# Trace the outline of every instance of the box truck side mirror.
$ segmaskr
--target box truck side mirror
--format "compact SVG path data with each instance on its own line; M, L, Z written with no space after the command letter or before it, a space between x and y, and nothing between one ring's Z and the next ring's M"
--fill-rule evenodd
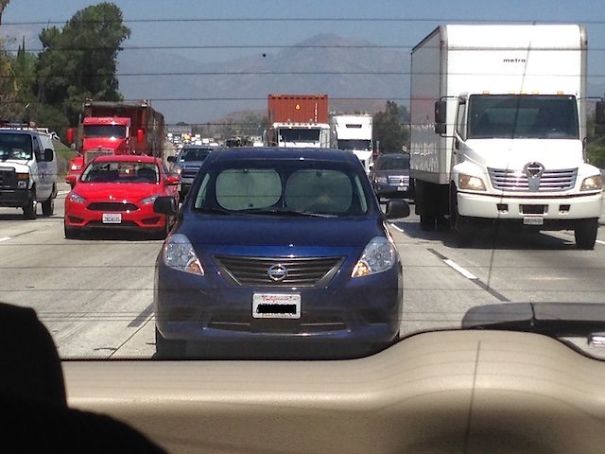
M598 101L596 104L596 124L601 126L605 126L605 101Z
M446 119L447 101L436 101L435 104L435 132L441 135L446 134L446 130L447 118Z
M142 129L138 129L137 132L137 141L139 144L143 144L145 140L145 131Z

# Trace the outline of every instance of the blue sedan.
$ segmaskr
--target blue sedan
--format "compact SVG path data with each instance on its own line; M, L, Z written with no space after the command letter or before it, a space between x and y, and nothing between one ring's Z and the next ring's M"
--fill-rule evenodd
M357 357L373 353L393 343L398 338L402 300L402 265L396 248L385 226L385 219L408 216L409 208L403 200L390 201L385 214L381 212L364 169L352 153L337 150L307 149L238 148L210 154L203 164L183 205L179 210L176 224L163 246L156 263L154 294L157 357L170 358L341 358ZM153 206L157 213L178 214L173 198L159 197Z

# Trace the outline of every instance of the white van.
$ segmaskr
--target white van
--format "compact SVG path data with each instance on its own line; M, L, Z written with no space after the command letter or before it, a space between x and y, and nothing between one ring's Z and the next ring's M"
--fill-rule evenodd
M35 129L25 128L0 128L0 207L8 207L23 208L24 219L35 219L37 215L37 205L41 204L43 216L51 216L54 212L54 203L57 193L57 158L50 135Z

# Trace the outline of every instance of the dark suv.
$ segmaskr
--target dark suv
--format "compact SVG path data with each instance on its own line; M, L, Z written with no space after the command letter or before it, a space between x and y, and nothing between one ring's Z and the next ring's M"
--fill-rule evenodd
M196 176L198 171L205 160L212 150L217 148L215 147L195 146L184 146L174 159L169 159L174 165L171 171L180 175L181 186L180 193L182 199L185 196L189 190Z

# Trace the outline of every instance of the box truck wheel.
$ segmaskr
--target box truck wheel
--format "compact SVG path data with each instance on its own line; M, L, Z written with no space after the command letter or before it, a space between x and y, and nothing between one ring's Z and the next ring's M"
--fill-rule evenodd
M459 247L463 247L472 246L474 239L474 235L471 227L471 223L469 219L459 214L457 206L457 188L452 184L450 188L450 230L454 233L456 245Z
M575 236L576 245L578 249L589 250L593 250L596 241L598 229L598 219L590 219L586 220L582 220L577 223L574 230Z
M26 203L23 207L24 218L30 220L36 219L37 215L37 202L35 188L30 191L29 197Z

